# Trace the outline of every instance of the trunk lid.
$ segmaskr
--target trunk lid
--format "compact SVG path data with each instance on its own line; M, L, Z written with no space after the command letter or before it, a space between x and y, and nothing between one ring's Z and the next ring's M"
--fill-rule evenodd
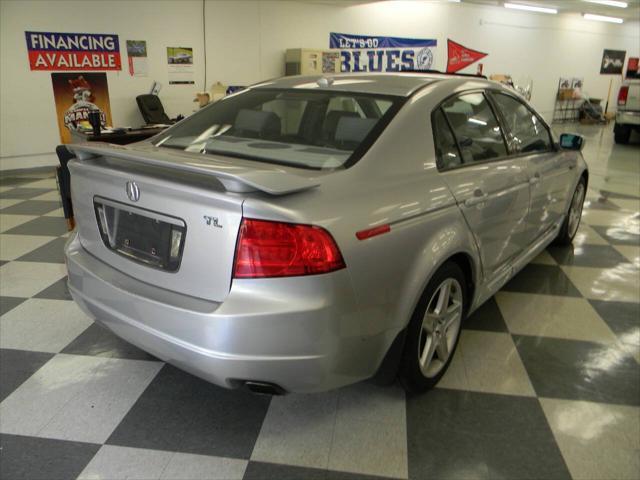
M256 161L245 160L217 155L192 153L181 150L155 146L150 143L123 146L97 142L67 146L80 161L99 156L103 156L151 166L214 177L230 192L239 192L260 191L274 195L281 195L316 187L320 183L317 179L321 172L313 170L305 170Z
M178 155L136 148L74 145L69 147L77 156L70 164L73 205L80 241L84 248L96 257L133 278L172 291L221 303L230 291L237 235L242 217L242 205L247 192L260 190L277 196L317 185L314 180L289 173L279 167L263 166L256 168L222 158L199 160ZM168 267L148 260L162 256L159 252L168 252L173 227L182 231L182 248L177 264ZM132 190L137 190L139 197L136 202L131 199ZM130 188L135 181L135 189Z

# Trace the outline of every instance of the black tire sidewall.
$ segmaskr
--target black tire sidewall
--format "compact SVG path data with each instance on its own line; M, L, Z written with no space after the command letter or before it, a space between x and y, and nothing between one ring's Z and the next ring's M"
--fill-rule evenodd
M571 200L569 204L569 208L567 209L566 216L555 243L559 245L570 245L578 231L581 220L579 220L579 224L577 229L575 233L571 236L569 234L569 214L575 193L578 188L582 183L585 189L585 199L586 197L586 182L584 177L581 177L571 197ZM584 198L583 201L584 204Z
M450 261L442 265L430 279L417 305L407 328L407 333L400 370L400 381L408 391L417 393L426 391L434 387L446 372L456 351L462 326L461 324L450 355L441 371L434 378L428 378L423 375L419 364L418 351L423 318L429 302L438 287L448 278L455 278L462 288L463 308L462 320L464 320L468 307L468 294L467 283L464 273L458 264Z
M627 125L616 124L614 130L614 138L615 142L621 144L625 144L629 143L631 132L631 126Z

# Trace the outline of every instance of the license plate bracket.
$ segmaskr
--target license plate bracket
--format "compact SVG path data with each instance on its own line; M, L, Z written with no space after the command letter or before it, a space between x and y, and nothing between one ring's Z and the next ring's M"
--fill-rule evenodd
M107 248L134 261L159 269L172 272L178 270L182 256L186 232L186 225L184 221L178 218L112 201L106 199L96 198L94 204L99 229L103 242Z

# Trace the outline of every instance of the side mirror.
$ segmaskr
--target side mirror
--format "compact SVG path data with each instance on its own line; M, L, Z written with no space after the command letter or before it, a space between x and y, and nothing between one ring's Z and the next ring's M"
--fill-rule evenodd
M577 134L564 133L560 135L560 139L559 144L562 149L580 151L583 149L585 141L583 137Z

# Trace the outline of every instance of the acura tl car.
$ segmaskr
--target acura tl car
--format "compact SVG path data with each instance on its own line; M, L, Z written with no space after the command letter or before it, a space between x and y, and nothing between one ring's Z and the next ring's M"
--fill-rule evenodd
M327 77L289 77L261 83L210 105L149 140L131 145L86 144L70 146L76 157L69 163L77 228L66 245L69 289L74 299L87 314L125 340L166 361L218 385L267 393L324 391L369 378L388 383L397 376L408 390L420 392L433 387L446 371L456 347L463 319L488 299L551 242L570 243L578 228L589 175L581 153L583 138L568 133L556 138L543 118L517 93L502 85L472 76L399 73L395 74L338 74Z

